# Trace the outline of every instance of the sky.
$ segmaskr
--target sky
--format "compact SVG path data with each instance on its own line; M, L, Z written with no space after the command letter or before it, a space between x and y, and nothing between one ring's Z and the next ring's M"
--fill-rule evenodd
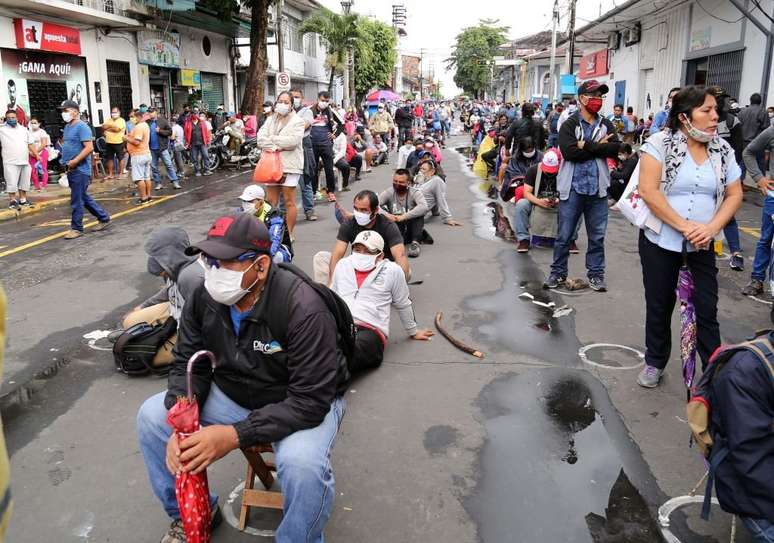
M476 25L481 18L499 19L498 25L510 27L509 38L514 39L524 37L543 30L550 30L553 0L522 0L516 3L505 0L354 0L352 10L363 15L370 15L391 25L392 4L402 4L406 9L406 36L400 39L399 48L402 53L417 55L424 49L423 72L428 75L432 70L441 83L441 90L444 95L451 97L461 92L453 82L454 71L446 71L444 61L450 54L456 37L464 28ZM598 17L601 9L602 14L616 6L616 0L577 0L576 15L576 28ZM559 29L567 29L569 0L559 0L561 18ZM330 9L340 13L341 7L339 0L317 0ZM506 8L503 13L499 13L504 5ZM521 6L527 4L532 7L528 8ZM625 0L617 0L618 5Z

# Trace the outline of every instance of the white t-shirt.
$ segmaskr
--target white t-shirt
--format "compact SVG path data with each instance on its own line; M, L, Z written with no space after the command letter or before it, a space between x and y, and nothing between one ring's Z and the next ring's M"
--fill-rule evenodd
M41 128L39 128L36 130L29 129L30 134L36 147L40 149L41 141L46 140L50 145L51 141L45 130Z
M28 129L20 124L14 127L10 127L7 123L0 126L0 145L2 148L2 158L4 163L10 165L25 165L29 163L29 150L28 145L34 142Z

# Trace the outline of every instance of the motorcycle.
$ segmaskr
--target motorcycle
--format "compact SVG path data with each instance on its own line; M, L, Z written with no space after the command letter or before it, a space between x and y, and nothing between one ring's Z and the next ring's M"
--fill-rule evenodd
M210 157L211 170L215 170L221 166L250 167L255 167L259 161L261 152L259 147L257 146L255 138L245 140L240 147L238 155L229 146L232 136L223 130L218 130L214 135L209 148Z

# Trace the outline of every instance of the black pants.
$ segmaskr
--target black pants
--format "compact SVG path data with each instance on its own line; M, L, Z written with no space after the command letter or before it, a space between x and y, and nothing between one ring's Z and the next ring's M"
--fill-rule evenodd
M365 370L379 367L383 361L384 346L380 337L375 331L367 328L358 327L354 357L350 362L349 367L350 374L355 374Z
M682 262L682 253L668 251L649 241L641 230L639 240L639 252L642 266L646 303L646 363L660 369L664 369L669 359L671 350L671 320L676 301L676 289L679 272ZM694 302L697 327L697 351L702 361L702 369L706 367L710 357L721 342L717 313L718 293L717 270L714 253L711 249L688 253L688 264L695 282Z
M423 238L424 222L424 217L418 217L413 219L396 223L404 239L404 244L409 244L413 242L418 242Z
M353 156L349 163L350 166L355 168L356 178L359 178L363 164L363 157L358 154Z
M333 161L333 151L332 144L328 145L313 144L313 150L316 164L322 159L326 178L327 190L332 193L335 192L336 184ZM318 186L317 177L315 177L315 181L313 189L317 193Z
M341 172L342 178L342 187L347 187L349 183L350 168L349 164L344 157L335 163L335 167Z
M402 146L404 142L405 142L407 138L412 137L412 127L399 127L399 137L398 146Z
M610 179L610 185L608 189L608 198L611 198L617 201L620 199L627 185L627 181L623 180L618 180Z
M499 151L499 147L493 147L492 149L482 154L481 156L484 161L490 169L494 170L496 163L497 158Z

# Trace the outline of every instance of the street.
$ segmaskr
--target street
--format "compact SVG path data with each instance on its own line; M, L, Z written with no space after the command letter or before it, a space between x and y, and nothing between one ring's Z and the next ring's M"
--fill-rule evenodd
M459 135L443 153L450 207L464 226L452 229L433 217L426 226L436 240L411 261L414 281L411 292L419 327L432 328L436 312L443 312L445 325L454 336L486 353L481 361L456 349L438 333L429 343L408 340L393 313L392 336L381 368L355 379L346 395L348 405L333 455L337 497L325 539L336 542L661 542L656 509L670 498L689 494L705 471L698 451L690 448L678 349L674 347L663 386L649 391L635 384L644 348L645 307L635 228L612 211L606 240L608 293L548 291L540 288L551 261L551 250L534 248L527 256L516 253L514 244L496 236L485 184L471 174L462 153L470 138ZM147 272L143 241L155 227L172 224L184 227L192 241L202 239L214 218L235 209L251 174L220 171L212 177L199 179L141 209L134 207L123 190L101 196L115 219L110 228L69 242L54 236L67 229L68 206L55 207L0 225L0 253L20 249L0 258L3 284L8 296L8 341L2 390L3 416L11 460L14 507L8 542L158 541L169 523L151 492L136 439L135 417L142 400L166 388L163 377L129 378L117 372L103 331L114 330L124 313L162 286ZM724 342L737 342L769 324L769 305L740 295L749 274L760 217L761 196L747 191L739 219L747 272L730 271L727 257L718 259L720 288L719 317ZM260 541L278 525L278 514L252 512L247 535L235 529L240 497L231 493L245 478L246 461L235 451L208 469L211 488L217 492L227 520L214 532L213 542ZM330 203L317 205L318 222L298 221L294 262L311 274L313 253L333 248L337 226ZM711 523L699 520L697 505L672 515L671 531L683 542L728 542L731 518L715 506ZM378 167L339 199L348 208L357 189L390 187L392 165ZM585 231L579 238L581 253L570 258L570 277L584 277ZM679 315L674 313L672 331L677 338ZM742 530L735 541L750 541Z

